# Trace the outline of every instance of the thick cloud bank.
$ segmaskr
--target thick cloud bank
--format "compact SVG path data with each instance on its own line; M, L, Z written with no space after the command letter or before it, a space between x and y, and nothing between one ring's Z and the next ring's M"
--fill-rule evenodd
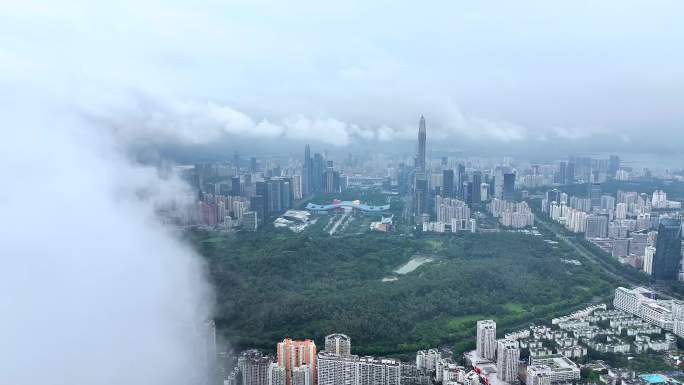
M13 385L54 384L156 385L193 384L201 377L202 322L209 316L211 299L199 259L162 227L154 214L155 205L181 192L182 185L172 180L161 180L155 170L134 165L120 155L110 136L74 120L37 110L44 117L28 122L25 115L11 122L12 111L4 110L0 146L0 170L3 180L0 192L0 240L2 260L0 271L0 308L3 315L0 330L0 382Z

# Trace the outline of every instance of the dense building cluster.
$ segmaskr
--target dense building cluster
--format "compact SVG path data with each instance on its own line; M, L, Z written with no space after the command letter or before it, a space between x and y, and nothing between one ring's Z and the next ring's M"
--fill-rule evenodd
M665 193L660 190L655 190L650 198L645 194L639 194L635 192L618 191L616 196L600 193L600 183L590 183L585 198L570 196L556 189L548 191L541 204L542 210L553 220L564 226L569 231L575 233L583 233L587 239L620 261L642 270L657 279L672 280L684 278L682 263L682 223L678 211L681 206L680 202L668 201Z
M523 384L532 385L557 385L573 383L580 379L580 361L584 367L606 366L603 362L596 363L588 358L588 351L616 354L641 354L647 352L673 352L676 348L676 336L684 337L684 302L672 300L658 299L656 292L643 288L630 289L621 287L616 290L612 309L607 304L595 304L570 314L552 319L548 325L534 325L500 335L495 320L480 320L476 322L475 350L464 353L460 360L449 349L437 348L416 351L415 362L403 362L396 359L353 355L349 336L337 333L326 336L324 350L317 352L315 343L310 340L294 340L287 338L278 344L276 357L266 356L255 350L247 350L239 355L235 368L225 374L224 385L504 385Z
M534 225L534 215L531 209L526 202L518 202L502 200L495 198L488 205L489 211L494 218L498 218L500 224L504 226L518 229L528 227Z

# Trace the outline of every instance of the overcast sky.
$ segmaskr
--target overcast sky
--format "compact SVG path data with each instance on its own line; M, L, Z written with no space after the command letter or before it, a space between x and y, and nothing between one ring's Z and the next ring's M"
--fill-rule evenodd
M254 139L306 139L315 136L330 147L379 142L401 145L413 142L419 115L425 113L433 146L452 148L488 144L499 148L548 146L561 140L566 149L653 151L676 150L684 143L684 22L683 1L542 1L412 2L378 1L302 2L248 0L199 2L101 1L43 2L19 1L0 5L0 81L6 98L21 94L28 98L50 98L138 140L197 144L209 142L254 143Z

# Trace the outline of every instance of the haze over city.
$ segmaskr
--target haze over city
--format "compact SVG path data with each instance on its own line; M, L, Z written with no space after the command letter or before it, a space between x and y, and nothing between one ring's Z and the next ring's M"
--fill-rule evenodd
M532 385L597 384L651 385L684 382L684 271L681 236L684 195L684 30L682 1L427 2L128 1L0 1L0 170L4 181L0 190L0 310L0 384L293 385Z

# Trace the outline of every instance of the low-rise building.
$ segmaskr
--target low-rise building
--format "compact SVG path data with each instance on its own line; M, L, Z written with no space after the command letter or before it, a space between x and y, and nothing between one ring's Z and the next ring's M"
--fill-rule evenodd
M547 356L530 358L531 365L545 365L550 368L549 381L552 383L577 380L580 378L580 370L577 365L565 356L557 354Z

